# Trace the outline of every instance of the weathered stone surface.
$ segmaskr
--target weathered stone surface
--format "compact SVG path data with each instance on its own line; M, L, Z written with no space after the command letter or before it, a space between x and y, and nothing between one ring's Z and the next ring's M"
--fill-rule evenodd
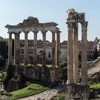
M4 27L8 28L9 38L9 60L10 60L12 55L10 54L12 53L11 49L12 45L11 40L12 39L11 35L14 34L15 36L15 45L14 49L15 47L14 54L14 64L16 65L20 63L19 58L20 51L19 48L19 36L21 32L24 32L25 36L24 51L24 64L25 66L30 63L28 55L27 56L28 50L28 34L30 31L34 33L34 38L33 51L34 55L33 53L33 60L35 60L30 62L34 62L34 65L36 68L37 64L37 35L40 30L43 35L43 44L42 48L43 46L42 61L43 67L46 67L46 32L51 31L49 32L53 32L53 38L55 38L55 36L54 36L56 32L59 34L58 32L60 32L59 28L57 28L57 25L59 25L53 22L41 23L38 22L40 21L36 18L32 17L28 17L28 19L25 19L23 22L16 25L7 25ZM60 48L59 50L60 42L60 35L58 35L57 42L58 40L57 45L58 47L57 52L56 59L59 61L59 55L58 53L60 53ZM53 50L52 48L53 56L54 56L53 59L53 65L55 66L55 50L57 47L55 45L55 39L53 39ZM60 65L58 64L60 63L56 61L57 62L56 66L57 64Z
M89 85L85 85L75 84L69 84L71 85L67 84L66 85L66 92L65 90L66 94L65 97L66 99L64 100L88 100L89 96Z
M87 77L88 79L87 72L87 21L85 21L85 14L83 13L79 13L74 10L75 9L70 9L69 12L67 21L68 27L68 60L67 58L68 62L68 67L67 71L68 75L67 85L66 90L67 88L66 95L66 100L88 100L89 94L89 86L87 85L88 83ZM81 68L81 72L82 73L78 74L79 72L78 67L79 69L78 60L78 24L79 22L82 26L82 48L81 52L82 51ZM79 82L80 82L81 85L77 85L78 83ZM80 77L81 81L81 82L79 81L79 77ZM82 75L80 76L78 75Z
M10 92L20 89L20 78L17 76L15 76L8 82L7 91Z

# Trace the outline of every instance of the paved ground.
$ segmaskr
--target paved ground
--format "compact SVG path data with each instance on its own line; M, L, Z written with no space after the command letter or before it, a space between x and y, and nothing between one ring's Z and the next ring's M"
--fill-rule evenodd
M88 71L88 75L90 76L98 72L100 72L100 59L99 62L96 63L94 67L90 68Z
M62 88L58 86L59 87L57 87L53 89L48 90L39 94L28 97L20 99L18 100L51 100L51 98L58 95L58 90L59 92Z

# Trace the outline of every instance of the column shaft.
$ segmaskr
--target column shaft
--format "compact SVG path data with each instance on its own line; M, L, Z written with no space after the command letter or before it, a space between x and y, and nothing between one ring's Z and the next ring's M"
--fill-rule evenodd
M52 32L52 66L55 67L55 32Z
M12 33L9 33L9 37L8 46L8 64L11 64L12 62Z
M74 59L73 72L73 78L76 83L78 82L79 78L79 71L78 66L79 68L78 63L78 24L75 24L74 27Z
M43 54L42 63L43 67L46 67L46 32L42 32L43 36Z
M86 85L87 83L87 77L88 79L87 70L87 22L83 22L85 23L82 23L82 49L81 47L82 51L82 53L81 57L82 55L81 60L81 76L82 80L81 83L82 85Z
M15 37L14 46L14 64L17 65L19 64L19 61L20 57L19 59L20 53L19 40L19 33L15 33Z
M73 27L72 23L68 23L68 55L67 60L68 64L67 69L68 67L67 72L68 75L67 76L68 78L68 82L67 80L68 84L72 84L73 82L73 44L74 36Z
M58 31L57 34L57 65L59 68L60 64L60 31Z
M34 32L34 65L36 68L37 64L37 32Z
M24 51L24 64L27 65L28 63L28 32L25 32L25 38Z

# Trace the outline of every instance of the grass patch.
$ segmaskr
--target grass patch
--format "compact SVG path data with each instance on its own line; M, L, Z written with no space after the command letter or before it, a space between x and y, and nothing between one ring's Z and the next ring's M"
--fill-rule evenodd
M59 93L57 97L53 97L55 98L52 100L65 100L65 96L64 92L60 92L62 93Z
M12 92L12 98L11 96L10 100L14 100L25 97L31 96L42 92L48 90L48 87L43 87L42 85L36 84L32 84L22 89Z
M100 89L100 83L99 84L95 84L89 86L91 87L89 88Z

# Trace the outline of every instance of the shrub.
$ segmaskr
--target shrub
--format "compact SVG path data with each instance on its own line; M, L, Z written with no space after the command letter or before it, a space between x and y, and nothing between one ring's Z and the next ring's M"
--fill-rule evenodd
M40 93L47 90L49 88L45 87L41 86L43 85L36 84L32 84L22 89L12 92L12 98L11 96L10 100L15 100L21 98L26 97Z
M7 75L4 81L4 88L7 89L7 86L10 79L14 76L15 70L15 66L10 64L7 69Z

